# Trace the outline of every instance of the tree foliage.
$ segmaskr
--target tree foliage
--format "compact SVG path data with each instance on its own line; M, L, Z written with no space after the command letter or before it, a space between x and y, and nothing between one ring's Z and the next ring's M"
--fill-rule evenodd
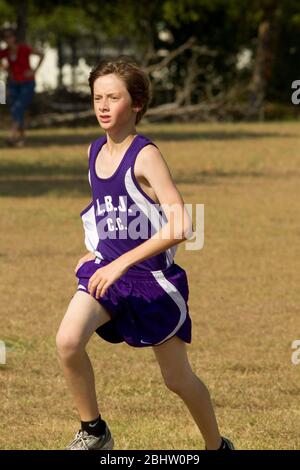
M2 22L17 22L19 27L25 28L26 38L29 42L49 42L54 47L60 47L62 61L69 61L74 64L74 57L84 56L91 66L101 55L105 45L110 44L120 52L130 50L144 66L149 67L158 63L190 39L194 38L193 46L176 56L154 77L159 87L169 90L170 98L175 99L179 90L183 89L186 84L188 76L195 75L192 81L193 93L189 103L200 101L206 93L213 95L230 88L244 81L250 83L257 69L260 36L259 29L264 21L269 25L270 36L267 44L268 70L265 92L266 98L286 100L290 93L289 83L298 78L298 65L300 57L300 7L299 0L199 0L137 0L42 0L0 0L0 17ZM253 55L248 68L241 72L237 71L237 58L242 51L248 49ZM73 53L64 53L71 48Z

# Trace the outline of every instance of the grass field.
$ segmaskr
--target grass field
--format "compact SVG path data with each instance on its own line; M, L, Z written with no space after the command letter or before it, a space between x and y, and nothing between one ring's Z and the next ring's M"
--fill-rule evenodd
M239 449L300 449L300 367L291 363L292 341L300 338L300 237L299 216L300 184L300 123L256 124L144 125L137 129L155 140L169 164L173 177L186 203L203 203L205 207L205 242L202 251L187 251L181 243L175 259L187 271L190 288L189 308L193 323L192 342L188 347L190 361L195 372L207 385L212 395L221 431L233 439ZM7 149L0 143L1 239L0 254L1 338L7 345L7 365L0 366L1 420L0 449L62 449L78 428L78 418L58 362L55 345L56 331L77 285L73 271L79 257L85 253L80 212L91 200L87 176L87 145L99 135L96 128L30 131L28 146L23 149ZM88 347L94 367L101 413L113 432L117 449L203 449L203 441L184 403L165 387L151 348L135 349L124 344L112 345L94 335Z

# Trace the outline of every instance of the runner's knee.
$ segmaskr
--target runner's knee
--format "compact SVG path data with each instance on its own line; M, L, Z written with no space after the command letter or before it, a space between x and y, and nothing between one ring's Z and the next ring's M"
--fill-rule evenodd
M82 342L79 336L74 335L70 332L66 332L62 330L59 330L56 337L56 344L58 353L61 359L66 362L71 361L79 354L85 350L85 346Z
M192 377L193 373L190 369L184 371L178 370L172 367L172 368L161 371L163 376L164 382L168 389L173 392L180 395L184 390Z

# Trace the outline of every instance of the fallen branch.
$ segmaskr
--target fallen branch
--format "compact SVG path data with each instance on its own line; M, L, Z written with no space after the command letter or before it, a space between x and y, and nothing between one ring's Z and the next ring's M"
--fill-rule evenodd
M169 103L148 109L145 118L149 118L152 120L175 116L176 117L191 115L201 112L206 113L211 113L217 110L222 106L222 102L217 102L207 103L205 102L192 105L181 106L176 103ZM29 126L31 128L46 126L50 126L56 124L61 124L74 122L77 120L87 119L95 117L93 110L89 110L85 111L60 114L56 113L51 113L44 115L40 115L39 117L31 119Z

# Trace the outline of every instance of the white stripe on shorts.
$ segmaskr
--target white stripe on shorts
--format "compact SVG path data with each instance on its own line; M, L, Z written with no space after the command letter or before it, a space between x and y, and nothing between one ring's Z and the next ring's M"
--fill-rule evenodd
M151 272L157 281L164 290L174 301L177 305L180 311L180 318L178 323L172 332L160 342L154 345L158 345L167 340L171 337L174 336L183 324L186 319L187 315L187 308L186 303L183 297L176 287L165 277L162 271L151 271Z
M80 284L79 284L77 288L78 291L78 289L82 289L86 290L86 287L84 285Z

